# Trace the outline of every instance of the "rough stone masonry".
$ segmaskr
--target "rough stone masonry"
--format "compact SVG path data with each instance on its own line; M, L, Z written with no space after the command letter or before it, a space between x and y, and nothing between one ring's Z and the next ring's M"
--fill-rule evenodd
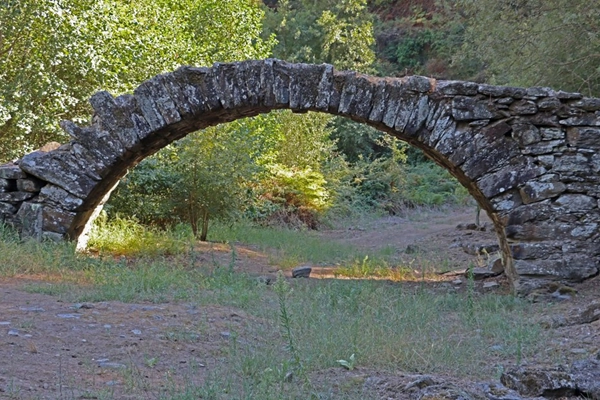
M578 282L599 274L600 260L600 99L540 87L526 88L504 87L458 81L441 81L425 77L379 78L346 71L335 71L331 65L295 64L273 59L216 64L211 68L182 67L144 82L132 93L114 98L104 91L94 94L89 100L95 112L89 125L80 127L69 121L60 124L72 139L69 143L36 151L0 168L0 220L15 225L23 235L38 239L77 240L80 246L85 246L87 228L120 179L141 160L187 134L213 125L279 109L290 109L296 112L318 111L343 116L382 130L423 150L426 155L453 174L479 203L494 223L502 254L505 272L517 293L526 294L551 282Z

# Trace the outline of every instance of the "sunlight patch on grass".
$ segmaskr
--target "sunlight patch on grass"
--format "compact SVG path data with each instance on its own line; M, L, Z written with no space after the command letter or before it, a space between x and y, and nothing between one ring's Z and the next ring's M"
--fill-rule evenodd
M90 237L88 248L90 252L109 253L116 255L123 255L134 256L138 255L151 256L156 256L170 254L177 254L185 251L195 240L190 230L162 230L145 226L139 223L134 219L117 217L109 221L104 213L96 221Z

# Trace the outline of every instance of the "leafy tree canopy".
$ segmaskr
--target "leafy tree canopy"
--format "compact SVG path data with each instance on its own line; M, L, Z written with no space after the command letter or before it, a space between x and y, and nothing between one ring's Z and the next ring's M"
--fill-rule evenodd
M481 60L486 67L486 79L492 83L525 86L549 86L565 90L580 91L589 96L600 96L600 10L600 3L596 0L522 0L506 1L484 0L456 0L447 3L451 13L457 17L466 28L464 45L462 50L455 61L475 58Z
M135 1L99 0L7 0L0 4L0 113L0 162L19 156L51 140L64 141L66 138L57 125L61 119L83 120L91 114L86 100L97 90L107 90L114 93L130 91L142 81L159 73L172 70L183 64L207 65L213 62L265 57L274 43L272 38L261 39L263 13L256 0L139 0Z

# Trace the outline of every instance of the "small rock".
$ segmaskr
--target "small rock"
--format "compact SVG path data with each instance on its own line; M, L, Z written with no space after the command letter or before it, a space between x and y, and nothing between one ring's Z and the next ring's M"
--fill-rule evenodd
M18 308L22 311L31 312L44 312L45 310L44 308L35 306L31 306L33 307L20 307Z
M79 319L81 315L69 313L65 313L63 314L57 314L56 316L63 319Z
M562 294L558 291L554 292L551 295L552 298L558 300L571 300L572 297L570 295L566 295Z
M419 246L412 244L411 244L407 246L404 251L407 254L414 254L422 252L422 251L419 247Z
M586 354L589 352L585 349L578 348L574 348L569 351L573 354Z
M131 332L135 335L140 335L142 334L141 330L135 329L131 330Z
M108 329L112 328L112 325L108 324L104 324L103 327L103 328Z
M106 384L108 386L115 386L120 384L120 381L114 380L110 380L112 381L107 381Z
M309 266L303 266L293 269L292 273L292 277L295 278L309 278L312 268Z
M8 321L0 321L0 326L8 325L12 324Z
M483 284L483 288L486 289L492 289L496 288L500 286L499 283L494 281L489 281L491 282L486 282Z
M570 371L572 375L578 391L584 394L584 398L595 399L600 399L600 351L598 354L590 358L574 362Z
M465 275L468 279L471 274L472 274L474 280L480 280L492 277L499 275L498 273L495 273L486 268L478 267L474 267L476 268L469 268L465 273Z
M496 352L499 352L504 350L504 346L500 345L491 345L489 349Z
M454 281L453 279L452 284L456 285L460 285L464 282L462 280L458 279L455 280Z
M119 369L123 369L126 368L126 365L119 363L114 362L110 362L106 361L108 362L100 362L99 361L98 366L102 368Z
M494 382L486 382L477 385L484 392L487 399L492 400L522 400L522 397L518 393L513 390L509 389L500 383Z
M429 386L436 385L437 383L434 379L434 378L428 375L424 375L419 377L415 380L409 383L405 386L404 390L409 390L413 388L423 389L424 388Z
M222 338L227 339L229 339L231 337L231 333L228 331L222 331L220 334Z
M545 398L558 398L564 396L575 396L577 387L571 374L561 367L557 367L550 369L537 369L534 367L519 367L506 370L501 377L501 382L507 387L516 391L523 396L541 396Z
M14 329L10 329L8 332L8 335L11 336L19 336L19 331Z
M91 304L85 303L77 303L73 305L72 308L77 310L78 309L91 309L95 307Z

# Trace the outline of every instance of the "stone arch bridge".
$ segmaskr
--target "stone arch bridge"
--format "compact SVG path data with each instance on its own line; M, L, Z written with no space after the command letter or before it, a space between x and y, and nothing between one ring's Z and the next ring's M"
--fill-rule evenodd
M517 293L525 294L552 281L577 282L598 274L600 263L600 99L540 87L528 88L503 87L459 81L444 81L418 76L399 78L379 78L346 71L335 71L331 65L295 64L269 58L268 60L216 64L211 68L182 67L173 72L157 76L141 84L133 93L114 98L104 91L94 94L90 101L95 112L89 126L81 127L64 120L61 126L72 137L69 143L35 151L14 162L0 167L0 220L16 225L23 235L41 239L72 239L83 243L90 223L120 179L141 160L191 132L214 125L279 109L290 109L296 112L318 111L346 117L386 132L424 151L427 156L452 173L469 191L493 221L503 257L505 272Z

